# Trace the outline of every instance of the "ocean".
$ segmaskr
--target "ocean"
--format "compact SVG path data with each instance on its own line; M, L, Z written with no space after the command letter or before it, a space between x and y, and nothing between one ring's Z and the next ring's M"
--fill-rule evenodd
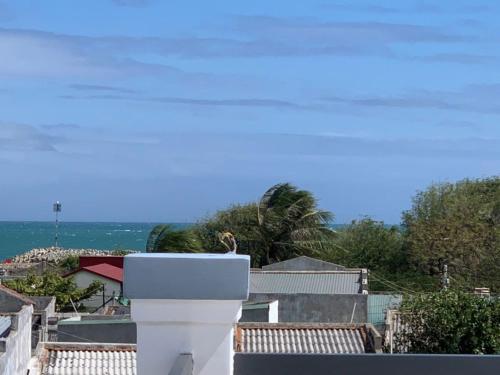
M155 223L102 223L80 222L60 222L59 227L59 246L65 248L85 248L103 250L118 250L123 249L140 251L145 249L148 236ZM0 222L0 261L35 248L49 247L54 245L55 227L53 222ZM171 223L176 227L182 228L191 225L186 223Z

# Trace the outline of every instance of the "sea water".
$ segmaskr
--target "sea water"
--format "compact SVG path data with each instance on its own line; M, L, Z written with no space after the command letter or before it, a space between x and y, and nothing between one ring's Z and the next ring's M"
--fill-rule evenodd
M75 222L60 222L58 230L58 243L59 247L77 249L82 248L104 250L131 250L144 251L148 236L155 223L109 223ZM0 260L12 257L35 248L43 248L55 245L55 224L50 222L0 222ZM191 225L184 223L171 223L175 228L181 228Z

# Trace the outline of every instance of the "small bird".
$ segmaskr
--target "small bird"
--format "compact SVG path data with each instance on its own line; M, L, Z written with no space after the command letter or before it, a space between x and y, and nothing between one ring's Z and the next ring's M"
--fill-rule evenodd
M225 246L228 251L227 253L230 254L236 254L237 247L237 243L235 238L233 234L229 232L224 232L220 233L219 231L218 235L219 241Z

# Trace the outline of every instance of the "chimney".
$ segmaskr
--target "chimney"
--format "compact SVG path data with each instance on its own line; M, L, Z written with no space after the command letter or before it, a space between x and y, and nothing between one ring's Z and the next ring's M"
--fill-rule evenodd
M188 357L192 358L193 375L233 375L233 328L241 316L242 301L248 299L250 257L243 255L215 254L181 254L177 253L147 254L146 253L126 255L124 265L124 295L131 300L131 318L137 325L137 375L168 374Z

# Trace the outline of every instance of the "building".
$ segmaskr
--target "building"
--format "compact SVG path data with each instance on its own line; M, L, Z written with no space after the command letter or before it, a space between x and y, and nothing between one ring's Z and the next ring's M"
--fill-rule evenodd
M242 315L239 322L260 322L277 323L279 315L278 311L279 301L275 300L276 301L249 302L244 302L242 309Z
M369 294L368 297L368 322L374 325L379 332L385 333L387 312L390 310L398 309L402 302L403 296L400 294Z
M25 305L31 305L33 312L31 321L32 327L31 333L32 335L32 348L35 349L39 341L46 341L48 338L48 332L49 318L55 315L55 297L47 296L25 296L5 286L0 285L0 314L13 314L19 312Z
M31 356L31 343L32 337L31 332L32 322L33 306L30 302L20 308L17 312L8 314L4 313L0 313L0 374L5 375L23 375L27 374L28 367Z
M99 281L104 285L103 290L87 300L81 301L84 306L96 309L104 305L109 301L122 296L123 286L123 269L111 264L105 263L97 263L79 267L79 269L68 274L64 277L73 277L78 288L86 288L94 281ZM116 258L103 256L104 257L81 257L84 258L100 258L104 259L109 258Z
M324 354L381 353L381 337L371 324L358 324L350 325L317 323L313 324L297 323L240 323L237 327L235 337L235 351L243 353Z
M81 343L42 343L34 366L30 368L30 375L70 374L75 375L96 375L100 374L131 375L167 374L172 375L301 375L306 374L329 375L333 372L340 374L371 374L404 373L408 375L464 375L472 373L491 375L498 374L500 356L389 355L377 352L377 336L369 325L308 324L236 324L241 314L242 304L249 294L249 258L240 255L206 254L135 254L125 261L125 293L131 300L131 316L137 327L137 345Z
M295 258L286 260L285 261L273 263L262 267L262 270L269 271L335 271L339 271L346 270L346 267L333 263L313 258L306 256L300 256Z
M249 302L279 301L278 312L279 322L335 323L367 323L367 314L368 274L366 269L351 269L340 271L281 270L277 271L250 270L250 293Z

